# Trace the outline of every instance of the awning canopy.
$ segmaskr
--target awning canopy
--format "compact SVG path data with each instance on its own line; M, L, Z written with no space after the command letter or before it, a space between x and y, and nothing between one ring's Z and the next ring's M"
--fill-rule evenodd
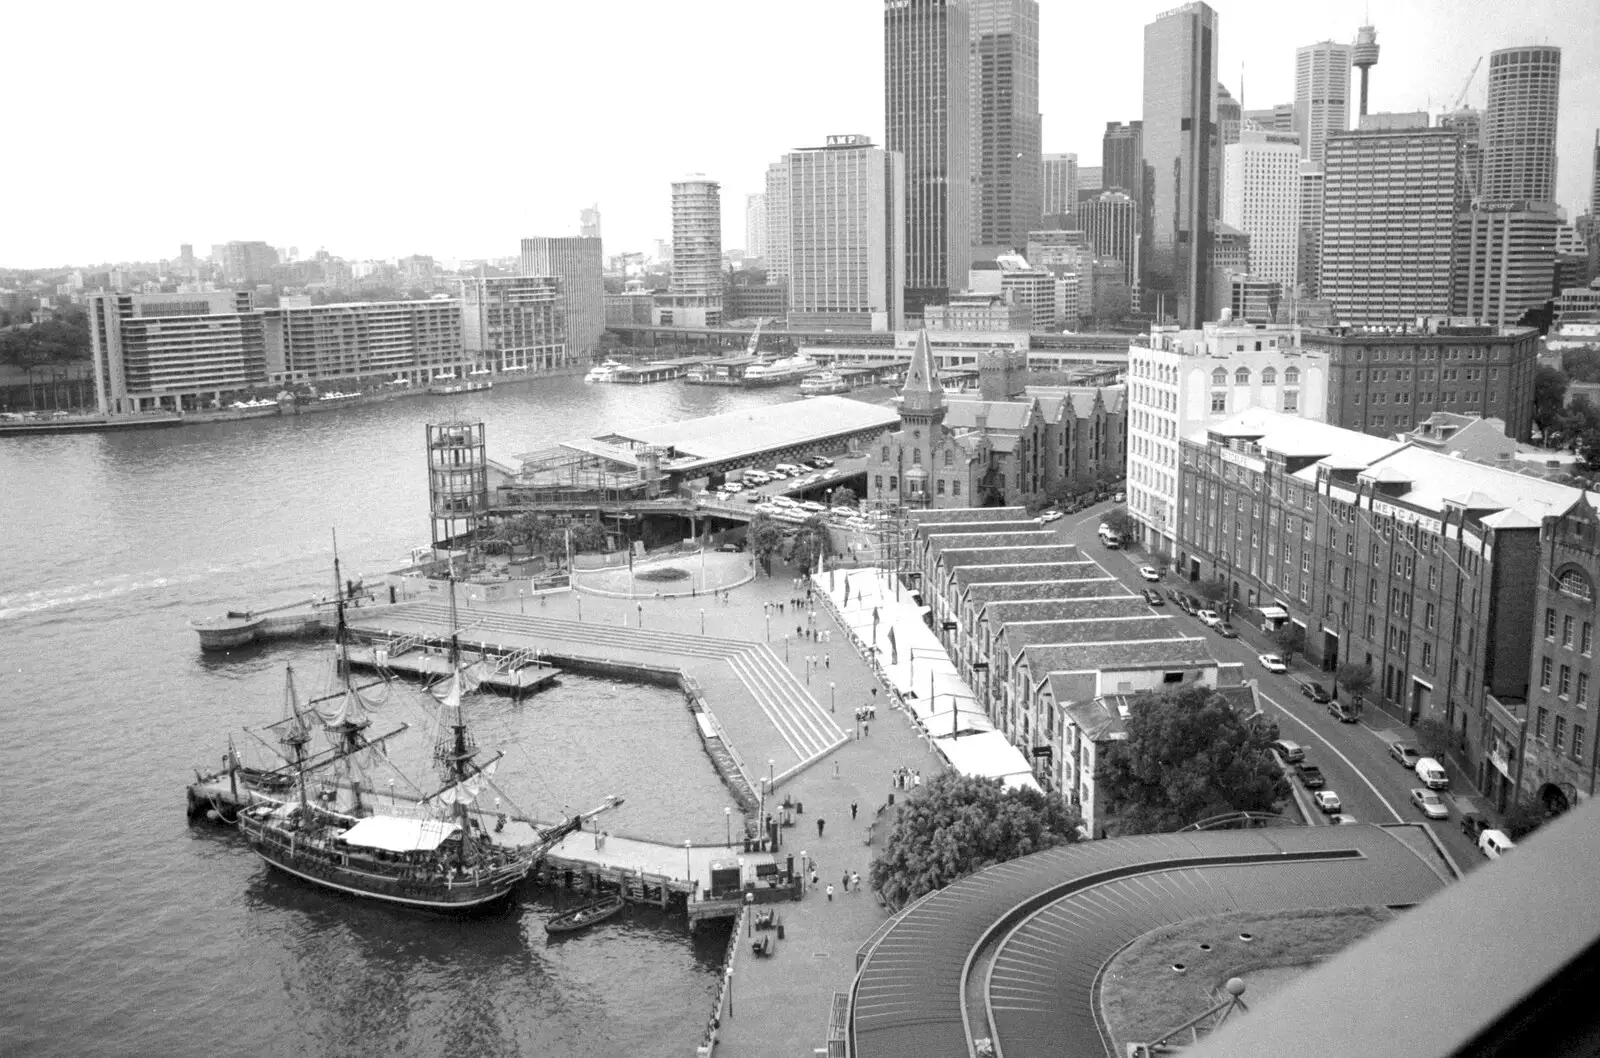
M934 744L954 769L965 775L1001 779L1009 788L1024 787L1039 790L1027 758L998 730L957 737L946 736L934 738Z
M1275 620L1284 620L1288 619L1290 615L1284 608L1270 605L1259 608L1263 618Z
M445 841L459 832L458 824L437 820L376 816L363 819L344 833L341 838L346 844L395 852L420 851L432 851Z

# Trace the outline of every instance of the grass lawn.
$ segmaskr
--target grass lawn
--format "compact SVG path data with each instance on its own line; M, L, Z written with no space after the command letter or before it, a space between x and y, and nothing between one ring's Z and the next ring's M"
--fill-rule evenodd
M1217 1003L1226 980L1272 967L1309 967L1346 948L1391 920L1395 914L1382 906L1266 913L1251 911L1232 912L1154 930L1131 943L1111 960L1103 974L1100 1001L1101 1014L1116 1042L1115 1053L1124 1053L1129 1042L1155 1039ZM1253 999L1248 990L1243 997L1247 1004ZM1181 973L1174 969L1175 963L1185 967Z

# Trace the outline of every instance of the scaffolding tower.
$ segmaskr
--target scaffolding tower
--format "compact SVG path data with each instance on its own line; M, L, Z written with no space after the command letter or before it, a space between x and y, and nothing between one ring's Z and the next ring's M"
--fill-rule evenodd
M470 549L476 542L489 508L485 428L483 423L449 422L427 425L428 472L431 543L435 552Z

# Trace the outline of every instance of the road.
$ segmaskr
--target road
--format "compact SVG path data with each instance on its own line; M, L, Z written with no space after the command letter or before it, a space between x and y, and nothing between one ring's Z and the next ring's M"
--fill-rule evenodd
M1242 638L1226 640L1167 601L1160 609L1210 640L1217 660L1242 662L1246 679L1256 680L1263 708L1277 722L1281 738L1299 743L1306 751L1306 759L1322 768L1328 788L1337 792L1346 812L1365 822L1425 821L1424 815L1411 804L1409 791L1422 784L1387 753L1390 742L1412 740L1405 725L1378 709L1368 709L1361 720L1353 724L1342 723L1301 693L1301 684L1314 680L1331 689L1329 674L1314 670L1297 659L1289 674L1273 674L1260 667L1258 654L1276 650L1257 629L1234 623ZM1074 543L1132 589L1159 588L1163 596L1179 583L1169 578L1156 585L1143 581L1137 569L1146 560L1138 553L1104 548L1096 534L1100 521L1115 505L1108 502L1048 524L1064 543ZM1462 832L1455 796L1471 792L1449 765L1455 790L1442 794L1451 811L1450 818L1428 824L1462 869L1472 869L1485 860Z

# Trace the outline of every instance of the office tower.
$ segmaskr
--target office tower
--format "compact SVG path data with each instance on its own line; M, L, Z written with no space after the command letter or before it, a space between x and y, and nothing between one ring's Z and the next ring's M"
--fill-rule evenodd
M1348 93L1350 84L1351 46L1330 41L1325 41L1296 49L1296 85L1294 105L1294 131L1299 133L1302 157L1318 162L1323 160L1327 136L1332 132L1342 132L1348 128Z
M1368 113L1368 75L1371 67L1377 64L1379 57L1379 46L1376 41L1375 27L1368 25L1359 28L1356 40L1351 49L1350 63L1360 69L1360 83L1359 114L1363 116Z
M1272 107L1264 109L1242 111L1242 119L1265 131L1284 132L1294 132L1294 103L1289 102L1276 104Z
M1103 138L1102 155L1102 187L1107 190L1122 189L1138 200L1142 199L1144 181L1143 174L1142 120L1125 123L1108 122Z
M1042 168L1043 192L1042 216L1055 217L1072 213L1076 207L1080 180L1077 155L1073 153L1043 154Z
M1591 218L1600 218L1600 129L1597 129L1595 139L1592 164L1590 203L1588 212Z
M195 261L192 244L181 244L180 249L180 263L183 268L190 269L194 268Z
M1223 147L1238 142L1242 125L1243 112L1238 101L1233 98L1230 91L1219 81L1216 86L1217 102L1218 147Z
M262 241L232 241L222 246L222 258L220 262L225 282L251 284L263 282L270 278L272 269L278 264L278 254L274 248Z
M798 150L787 155L790 224L788 236L789 326L799 329L897 330L903 325L905 245L905 199L903 161L899 154L874 146L865 135L829 135L823 147Z
M1461 134L1463 141L1462 167L1466 191L1470 199L1477 201L1482 194L1483 112L1472 108L1464 108L1440 114L1437 120L1437 127L1457 129Z
M671 292L704 296L720 295L722 283L721 266L721 217L720 184L699 173L672 183L672 261Z
M1039 0L967 0L971 45L969 62L971 159L973 187L972 240L975 246L1018 250L1041 216L1039 78Z
M1104 259L1114 259L1121 264L1124 279L1130 287L1134 286L1138 275L1140 230L1138 203L1125 192L1111 190L1080 203L1077 218L1078 225L1091 245L1095 256Z
M1553 46L1530 46L1490 52L1488 99L1483 138L1482 199L1491 203L1520 201L1549 202L1556 200L1556 148L1561 49Z
M560 280L560 290L565 296L568 348L575 357L586 358L597 348L605 325L602 242L598 237L534 237L521 240L521 276L554 276Z
M1452 294L1452 242L1465 199L1461 176L1461 136L1455 129L1418 128L1368 129L1332 134L1327 141L1319 295L1331 300L1341 323L1383 325L1411 323L1420 315L1448 313Z
M580 211L580 237L601 240L601 215L597 204Z
M1299 285L1308 299L1320 297L1320 258L1324 221L1325 172L1320 164L1302 160L1299 174L1301 186L1297 276Z
M970 36L966 0L884 0L886 147L904 156L906 179L906 313L920 315L923 304L938 303L964 282L970 264L972 237Z
M1551 298L1555 285L1556 237L1561 220L1555 203L1531 202L1499 206L1491 204L1465 213L1458 220L1452 314L1473 317L1490 326L1508 326L1517 323L1528 309L1542 306Z
M745 251L748 256L762 258L766 253L767 236L766 221L767 219L765 193L753 193L746 196L745 224Z
M1225 172L1222 220L1250 236L1249 271L1256 278L1280 283L1283 290L1293 290L1297 281L1299 228L1301 223L1300 147L1297 135L1245 129L1239 142L1224 147Z
M764 194L766 251L765 260L768 283L784 282L789 274L789 202L788 169L786 162L781 160L770 164L766 173L766 190Z
M551 275L477 277L459 281L461 292L460 314L462 347L473 364L497 370L549 370L575 363L568 344L566 300L560 289L560 279Z
M1079 166L1077 170L1077 183L1078 197L1081 199L1087 191L1099 192L1104 188L1103 177L1103 166Z
M1145 237L1141 247L1143 310L1176 319L1182 326L1195 327L1201 322L1210 293L1214 148L1216 133L1216 99L1217 15L1210 6L1197 0L1166 12L1145 27L1143 91L1143 162L1149 178L1144 200Z

